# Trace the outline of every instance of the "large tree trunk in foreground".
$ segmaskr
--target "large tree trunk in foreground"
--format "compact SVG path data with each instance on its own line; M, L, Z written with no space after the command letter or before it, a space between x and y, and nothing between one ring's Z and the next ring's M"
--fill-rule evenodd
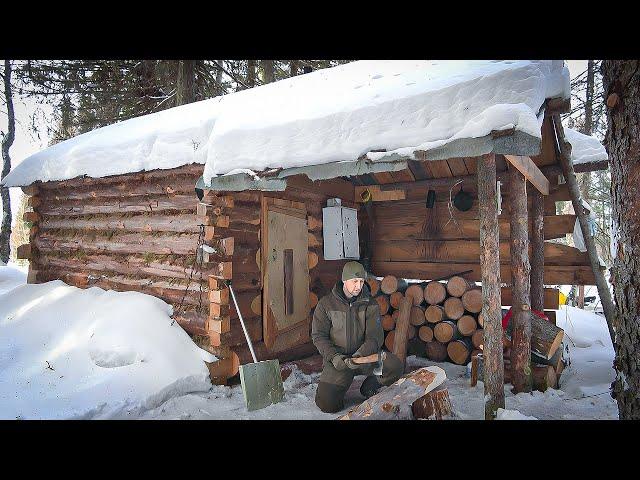
M604 60L602 64L603 85L607 99L607 117L608 121L607 146L611 168L612 216L616 226L615 241L616 248L612 270L612 282L614 287L615 309L614 327L615 333L615 359L616 379L612 385L612 396L617 400L620 419L640 419L640 60L624 61Z
M446 378L445 371L435 365L419 369L406 375L390 386L385 388L379 393L371 397L339 418L343 420L406 420L414 418L412 407L414 402L442 384Z
M11 74L12 68L9 60L4 60L4 90L7 107L8 123L8 133L2 132L2 158L3 162L0 180L5 178L11 168L11 162L9 150L14 141L15 135L15 116L12 98L11 81ZM0 195L2 199L2 220L0 226L0 261L5 263L9 262L10 252L11 220L11 210L9 188L4 187L0 187Z
M484 339L485 373L484 389L485 407L485 419L494 419L497 413L498 408L504 408L505 404L503 380L504 376L502 355L503 351L502 338L499 245L499 235L496 200L496 163L494 154L480 156L477 163L481 256L483 307L481 312L484 320Z

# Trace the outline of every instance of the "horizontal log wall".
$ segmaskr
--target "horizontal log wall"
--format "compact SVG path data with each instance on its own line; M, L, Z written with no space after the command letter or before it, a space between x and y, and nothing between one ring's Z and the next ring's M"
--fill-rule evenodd
M207 229L206 236L233 236L235 245L231 266L232 285L259 360L267 358L278 358L283 361L317 352L311 343L298 345L276 354L270 353L263 342L262 305L262 279L260 251L261 223L261 203L264 196L305 203L307 213L307 222L309 234L308 253L310 279L311 315L317 300L328 293L337 279L345 261L325 261L323 255L322 224L322 210L328 198L340 196L345 206L358 207L352 202L354 189L340 180L316 182L297 177L288 179L288 188L283 192L263 192L249 191L224 193L233 199L234 206L230 214L228 227L215 227ZM210 321L222 332L217 335L209 335L208 342L204 339L203 346L217 355L232 350L244 361L252 361L248 354L247 344L231 297L221 278L213 275L210 279L211 296Z
M466 188L474 197L473 207L464 213L453 207L449 208L449 190L441 188L436 189L436 201L433 208L426 208L426 187L420 185L412 188L405 183L405 200L376 202L372 205L376 221L374 234L373 265L372 270L377 276L391 275L428 280L469 270L472 271L464 276L471 281L481 281L480 267L479 218L477 198L473 189ZM547 241L544 248L545 262L545 284L593 284L595 280L586 254L572 247ZM545 199L544 235L546 240L563 238L574 230L576 215L556 215L555 202L569 199L566 185L555 185L553 181L550 193ZM510 254L509 193L503 187L502 212L499 216L501 275L502 282L509 282L511 274L509 263ZM531 208L531 196L529 196L529 208ZM531 233L531 219L528 227ZM452 193L457 193L457 186Z
M106 177L101 179L83 178L37 184L29 188L29 193L36 194L29 200L35 211L28 218L36 222L32 228L31 281L40 282L58 279L82 288L93 286L121 291L138 291L156 296L174 306L174 317L190 335L209 335L213 329L209 317L208 275L216 270L213 265L205 264L201 269L197 264L197 247L200 230L194 186L203 169L203 165L187 165L180 168ZM223 204L221 214L227 214L233 205Z

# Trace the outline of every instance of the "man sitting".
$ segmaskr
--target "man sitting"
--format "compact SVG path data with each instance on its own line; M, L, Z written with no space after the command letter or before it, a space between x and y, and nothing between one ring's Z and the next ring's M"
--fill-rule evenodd
M334 413L344 408L344 397L352 382L355 375L362 374L367 375L359 391L367 398L375 394L381 387L390 385L399 379L403 373L404 365L397 356L387 352L382 368L382 375L378 377L372 374L378 363L359 364L353 363L353 358L367 356L380 351L384 338L379 305L370 295L368 287L364 286L366 274L363 266L357 262L349 262L344 265L341 281L337 282L330 293L326 295L318 302L313 317L311 338L314 344L323 358L323 368L315 398L316 403L323 412Z

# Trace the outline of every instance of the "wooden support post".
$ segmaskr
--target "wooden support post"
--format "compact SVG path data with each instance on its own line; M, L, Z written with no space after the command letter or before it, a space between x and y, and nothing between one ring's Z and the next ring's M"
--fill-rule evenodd
M532 255L531 260L530 283L531 306L532 310L543 311L544 307L544 197L539 191L534 190L532 197L532 228L531 245Z
M585 293L585 289L584 285L579 285L578 288L578 297L577 304L578 308L583 309L584 309Z
M505 404L504 393L504 377L500 292L499 230L497 210L496 187L496 166L494 154L487 154L478 158L477 169L480 227L480 242L481 248L480 255L483 301L482 315L484 320L484 345L483 352L485 364L484 388L485 410L485 419L489 420L495 418L498 408L504 408Z
M404 297L400 302L399 311L399 315L396 324L396 326L393 349L393 353L405 364L407 353L407 347L409 332L409 324L412 305L412 299Z
M531 377L530 360L531 352L530 293L529 278L530 268L528 254L528 226L526 185L527 179L517 168L510 167L510 240L512 299L512 350L511 357L513 393L531 392Z
M571 150L571 146L565 139L563 129L559 115L552 116L558 142L560 154L559 157L563 172L564 177L568 186L574 210L579 220L592 269L596 282L598 293L602 304L610 335L613 344L615 345L615 333L613 327L613 320L615 316L615 310L610 291L600 267L599 259L596 248L595 241L591 234L585 213L581 203L581 195L577 182L572 162L570 160Z

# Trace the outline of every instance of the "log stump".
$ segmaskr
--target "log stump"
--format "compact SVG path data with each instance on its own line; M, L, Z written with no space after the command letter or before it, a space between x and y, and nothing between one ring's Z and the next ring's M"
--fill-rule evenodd
M444 385L440 385L440 386L416 400L412 405L412 411L414 418L419 419L438 420L442 420L444 417L451 416L453 411L449 395L448 390Z

